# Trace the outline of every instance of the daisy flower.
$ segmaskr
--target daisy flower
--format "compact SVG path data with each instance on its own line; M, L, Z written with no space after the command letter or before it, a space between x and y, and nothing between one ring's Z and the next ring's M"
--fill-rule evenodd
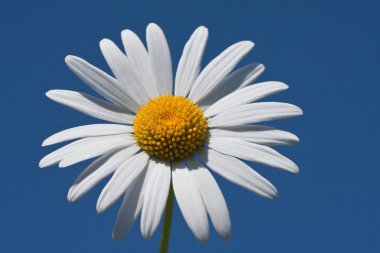
M229 211L221 191L210 170L215 172L230 181L263 197L271 199L277 197L277 190L273 185L249 166L246 162L259 163L296 173L298 169L297 165L273 149L274 145L290 145L299 141L294 134L257 123L302 115L302 110L295 105L277 102L255 102L260 99L288 88L287 84L272 81L252 84L264 71L263 64L250 64L234 70L237 65L255 45L249 41L241 41L229 47L216 57L201 70L201 63L209 32L203 25L194 31L184 48L173 80L171 57L167 41L161 29L155 24L149 24L146 31L147 49L135 33L129 30L122 31L121 35L125 54L109 39L100 40L100 48L114 76L109 75L79 57L68 55L65 60L69 68L85 83L105 99L98 98L85 93L66 90L50 90L45 94L52 100L98 119L110 122L109 124L95 124L76 127L52 135L43 142L43 146L69 141L74 141L44 157L40 162L40 168L57 164L61 167L66 167L98 156L77 178L68 192L68 200L72 202L78 200L103 179L112 174L111 178L102 191L97 202L96 209L100 213L112 206L119 198L123 198L116 220L113 232L113 239L120 239L129 231L136 218L141 215L141 231L144 238L149 238L158 227L169 196L174 194L185 221L197 239L203 242L209 238L209 216L212 224L223 239L231 238L231 225Z

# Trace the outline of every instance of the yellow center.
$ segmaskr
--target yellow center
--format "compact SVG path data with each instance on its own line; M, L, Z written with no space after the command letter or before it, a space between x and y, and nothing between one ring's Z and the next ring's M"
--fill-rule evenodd
M208 127L207 121L203 114L202 110L190 100L181 96L165 95L150 100L145 106L141 107L135 118L133 125L135 138L142 149L150 155L160 160L178 160L187 158L195 154L197 150L203 143L207 133Z

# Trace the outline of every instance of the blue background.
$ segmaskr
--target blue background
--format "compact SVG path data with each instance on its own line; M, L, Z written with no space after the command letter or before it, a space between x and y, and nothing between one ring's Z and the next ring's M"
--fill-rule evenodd
M380 236L379 187L380 177L379 70L380 22L378 1L246 1L242 0L230 1L58 1L1 1L0 15L1 131L0 221L0 252L156 252L159 244L160 229L151 240L145 241L140 235L139 224L135 224L128 236L123 241L115 242L110 237L118 206L99 216L95 210L96 199L105 181L77 203L71 204L66 201L67 190L78 173L85 167L84 163L65 169L38 169L39 159L57 147L41 148L42 140L55 132L74 126L99 122L50 101L44 95L46 90L60 88L90 92L87 87L68 70L63 59L68 54L78 55L108 71L98 47L100 39L107 37L121 45L120 31L128 27L144 37L146 24L156 21L164 30L170 44L174 66L178 61L184 44L197 25L206 25L211 33L204 61L205 64L230 44L245 39L254 41L256 46L243 63L262 62L268 68L260 80L280 80L290 85L290 90L269 99L294 103L304 109L305 116L271 124L300 135L301 143L293 147L284 147L277 149L297 162L302 171L297 175L257 165L253 166L276 185L280 193L279 198L273 201L262 199L216 176L228 203L233 224L232 240L224 243L212 229L209 243L203 245L197 242L185 224L177 205L174 211L170 252L380 252Z

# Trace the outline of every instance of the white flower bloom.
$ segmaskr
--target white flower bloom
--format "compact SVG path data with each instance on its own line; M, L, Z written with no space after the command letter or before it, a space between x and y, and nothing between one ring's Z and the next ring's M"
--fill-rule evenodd
M279 82L265 82L252 85L264 70L263 64L252 64L233 70L243 57L252 49L254 44L249 41L238 42L225 50L201 70L201 63L209 31L204 27L197 28L186 44L173 82L172 63L169 48L162 30L155 23L147 26L147 50L137 35L127 29L121 33L126 55L112 41L105 39L100 42L100 48L115 77L109 75L77 56L66 56L66 63L75 74L106 100L100 99L84 93L65 90L52 90L46 93L50 99L86 114L113 123L79 126L55 134L44 141L43 146L78 139L44 157L40 162L40 168L56 164L60 167L66 167L88 159L99 157L80 174L68 192L68 201L76 201L107 176L114 174L99 196L96 209L102 213L123 195L123 201L119 210L113 233L114 239L120 239L127 233L137 217L141 214L141 233L147 239L156 231L160 222L172 182L175 196L184 218L196 238L201 241L207 241L209 234L208 214L217 232L225 239L230 238L231 224L228 209L221 191L209 170L210 169L230 181L259 195L270 199L277 196L277 190L272 184L247 165L243 160L267 165L292 172L298 172L297 165L270 147L277 145L290 145L298 142L298 138L293 134L270 127L252 124L301 115L303 110L291 104L275 102L255 102L260 99L288 88L286 84Z

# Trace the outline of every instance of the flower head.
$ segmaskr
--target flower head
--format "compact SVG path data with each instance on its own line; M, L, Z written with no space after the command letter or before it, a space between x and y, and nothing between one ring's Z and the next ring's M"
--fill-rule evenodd
M225 239L230 238L231 224L228 209L221 191L209 170L210 169L230 181L267 198L275 198L278 192L273 185L247 165L245 161L259 163L293 172L298 172L297 165L270 147L277 145L288 145L298 142L298 138L290 133L256 123L301 115L303 110L291 104L275 102L255 102L262 98L287 89L287 85L280 82L267 82L252 84L264 70L263 64L251 64L235 70L238 63L254 47L251 41L238 42L225 50L201 70L201 62L209 32L205 27L197 27L185 46L173 81L170 51L162 30L155 23L147 26L147 50L136 34L127 29L121 33L126 55L112 41L105 39L100 42L101 50L113 73L114 78L77 56L66 56L66 63L75 74L106 100L100 99L84 93L64 90L53 90L46 93L48 97L57 102L99 119L111 122L111 124L95 124L76 127L55 134L43 141L43 146L78 139L44 157L40 162L40 167L46 167L58 163L60 167L66 167L98 156L78 177L68 192L68 201L76 201L103 179L112 174L111 178L100 194L97 205L98 212L103 212L123 195L123 200L118 213L113 233L114 239L119 239L127 233L137 217L141 214L141 232L145 238L149 238L159 225L172 181L176 199L186 222L198 240L207 241L209 233L208 214L217 232Z
M189 99L182 96L164 95L150 100L146 105L142 107L136 115L133 125L134 129L134 135L140 147L148 154L161 160L176 161L192 157L204 142L208 129L207 121L201 109Z

